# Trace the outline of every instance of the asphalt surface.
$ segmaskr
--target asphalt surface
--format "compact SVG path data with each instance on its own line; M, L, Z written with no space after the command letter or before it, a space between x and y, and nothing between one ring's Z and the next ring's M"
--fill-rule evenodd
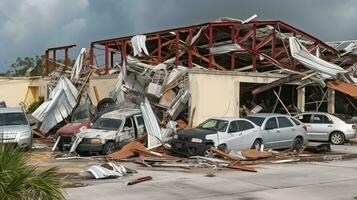
M347 199L357 199L357 159L350 160L338 160L326 162L305 162L278 164L265 164L257 166L258 173L254 173L228 170L218 171L212 171L205 169L200 169L193 171L170 169L164 169L136 167L139 173L132 176L117 179L99 180L88 182L89 186L83 187L65 189L67 199L85 200L96 199L147 199L168 199L172 200L187 199L224 199L228 200L239 199L245 200L282 199L322 199L326 200ZM347 145L342 146L332 146L333 150L348 153L357 153L357 146ZM127 181L147 175L153 176L153 180L130 186L126 185Z

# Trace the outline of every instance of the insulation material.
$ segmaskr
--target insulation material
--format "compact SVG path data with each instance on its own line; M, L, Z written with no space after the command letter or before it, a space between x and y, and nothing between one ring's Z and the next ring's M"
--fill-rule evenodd
M85 48L82 48L79 55L78 56L74 64L72 69L71 74L70 80L74 83L77 83L78 79L79 81L81 71L82 71L83 66L83 62L86 50Z
M184 90L186 91L179 93L173 102L170 109L168 111L169 114L174 121L182 111L187 105L188 100L191 95L190 94L188 90Z
M109 163L101 165L95 165L91 166L86 170L89 172L97 179L110 178L115 178L124 176L128 173L127 172L124 166L115 164L111 162L109 162ZM109 168L111 169L108 169Z
M294 37L290 37L289 39L290 49L292 56L305 66L319 73L322 77L324 79L335 77L339 74L343 74L349 72L339 66L321 59L311 54L299 41L299 40Z
M159 124L153 111L148 100L145 97L145 102L143 103L141 103L140 108L142 112L143 117L146 130L147 130L148 136L148 149L151 149L157 147L161 145L162 137L162 136Z
M121 70L117 78L117 80L115 86L110 93L109 96L118 104L124 101L125 99L123 88L122 88L124 84L125 79L127 75L126 68L125 64L122 65Z
M210 49L210 53L215 55L216 54L222 54L230 52L235 51L243 50L239 45L235 43L230 43L232 44L228 44L212 47Z
M328 82L327 83L327 87L332 89L337 90L341 92L351 96L355 98L357 98L357 86L353 85L354 84L349 84L345 82L341 81L330 81Z
M148 51L146 47L146 36L144 35L137 35L133 37L132 36L131 41L134 53L134 56L138 56L140 57L144 55L142 54L149 55Z
M77 99L79 94L78 90L75 87L67 78L62 76L59 80L56 86L49 96L49 100L45 102L33 112L32 116L42 123L40 130L44 133L46 133L57 124L62 121L69 116L69 115L73 110L77 103Z

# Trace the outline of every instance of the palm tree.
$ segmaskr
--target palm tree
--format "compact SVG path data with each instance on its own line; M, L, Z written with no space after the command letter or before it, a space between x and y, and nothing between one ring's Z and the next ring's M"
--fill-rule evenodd
M26 155L21 149L8 145L0 143L0 199L5 200L63 200L64 198L60 187L61 185L59 180L57 177L57 168L51 168L42 172L38 172L37 167L28 164L27 162Z

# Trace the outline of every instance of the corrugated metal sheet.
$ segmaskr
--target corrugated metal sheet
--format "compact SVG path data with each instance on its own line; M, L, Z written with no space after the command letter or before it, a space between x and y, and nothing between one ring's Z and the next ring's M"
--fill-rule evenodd
M70 80L74 82L75 84L79 80L81 71L82 71L83 65L83 60L85 55L86 49L87 48L82 48L79 55L78 56L74 64L72 69L71 74Z
M111 178L115 178L119 177L124 176L128 173L127 172L124 166L115 164L111 162L108 163L108 165L114 169L111 170L109 169L99 165L94 165L88 168L87 171L91 173L96 179Z
M339 74L343 74L347 75L348 71L337 65L326 61L317 57L312 54L301 44L299 40L294 37L290 37L289 40L290 49L292 56L296 59L302 64L311 69L319 73L323 79L332 78L336 78ZM350 77L350 80L354 78Z
M151 149L160 146L162 142L162 136L158 121L157 122L156 116L153 111L148 100L145 97L145 102L143 103L141 103L140 108L141 109L145 125L146 130L148 134L148 149Z
M41 122L42 122L40 129L43 133L46 133L57 124L66 118L73 110L76 105L78 96L78 91L72 83L65 77L61 77L53 91L51 93L48 101L45 102L33 112L32 116Z

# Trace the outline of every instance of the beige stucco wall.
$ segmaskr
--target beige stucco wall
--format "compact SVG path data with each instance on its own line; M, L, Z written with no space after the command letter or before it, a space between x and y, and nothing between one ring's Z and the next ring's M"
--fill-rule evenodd
M35 101L37 101L39 96L47 96L47 90L46 81L42 79L38 78L33 79L25 78L14 78L0 77L0 101L5 101L8 106L12 107L19 106L23 104L28 105ZM35 89L33 88L38 88L29 92L29 87ZM36 93L32 92L36 90Z
M250 83L269 83L285 76L284 75L278 74L253 73L239 72L204 71L189 73L189 89L191 93L190 112L193 113L193 109L195 109L193 117L193 126L195 126L207 119L213 117L233 117L239 115L239 91L241 82Z
M89 85L90 97L94 105L97 105L97 99L96 99L94 91L93 86L96 86L98 92L99 100L108 97L110 91L114 88L116 81L116 79L117 75L109 75L107 76L95 77L91 77L89 81Z

